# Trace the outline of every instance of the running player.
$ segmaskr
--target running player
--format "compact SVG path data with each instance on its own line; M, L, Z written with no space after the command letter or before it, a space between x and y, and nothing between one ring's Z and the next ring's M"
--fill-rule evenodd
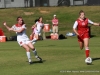
M18 44L26 50L27 57L30 65L31 64L32 64L30 53L30 49L31 49L35 56L35 58L37 58L41 63L42 61L42 60L37 54L37 52L35 48L32 44L27 35L26 34L26 26L24 25L26 25L23 20L22 17L18 17L17 20L17 24L13 25L10 29L9 25L8 27L5 21L3 24L9 31L13 31L16 32L17 36L17 40Z
M80 49L84 49L82 48L85 47L85 50L86 58L89 57L89 51L90 53L89 48L89 37L90 39L89 33L89 29L88 24L91 24L96 26L100 26L100 24L99 23L95 23L90 20L87 18L85 18L85 14L84 11L81 10L79 13L79 17L75 22L73 26L73 30L76 34L78 36L78 40L80 47Z
M35 41L39 39L39 36L41 36L41 32L43 28L44 24L42 20L44 18L40 17L39 18L38 20L35 20L35 23L32 27L33 31L32 35L33 33L36 37L37 38L33 38L32 43L33 41L33 45Z

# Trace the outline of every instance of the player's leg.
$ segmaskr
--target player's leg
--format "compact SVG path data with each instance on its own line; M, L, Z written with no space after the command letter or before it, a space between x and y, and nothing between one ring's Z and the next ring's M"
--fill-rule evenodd
M84 42L79 42L80 49L82 50L84 46Z
M35 44L37 42L38 38L38 33L36 34L34 34L33 39L31 42L33 43L31 44Z
M90 50L89 49L89 38L84 38L84 44L85 50L86 58L89 57Z
M30 48L25 44L23 44L22 47L26 50L26 54L29 62L31 65L31 59L30 52Z
M84 45L83 37L82 36L78 36L78 40L81 51L83 49Z
M33 53L34 53L35 57L36 58L40 61L42 61L42 57L41 59L37 54L36 48L33 46L31 42L30 41L27 45L31 48Z

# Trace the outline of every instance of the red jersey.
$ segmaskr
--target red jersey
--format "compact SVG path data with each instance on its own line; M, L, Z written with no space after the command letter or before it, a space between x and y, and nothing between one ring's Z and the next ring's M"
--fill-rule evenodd
M54 19L52 19L52 23L54 26L58 26L58 19L56 18Z
M80 35L83 35L84 33L88 33L89 30L88 25L88 18L86 18L83 20L78 19L77 21L78 23L77 30Z

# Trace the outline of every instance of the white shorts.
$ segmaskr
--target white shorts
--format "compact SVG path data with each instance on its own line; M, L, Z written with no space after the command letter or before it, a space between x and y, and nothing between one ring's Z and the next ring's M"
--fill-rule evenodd
M21 46L25 44L27 45L27 44L31 42L29 39L19 39L21 40L17 40L18 44Z
M41 34L41 32L35 31L34 30L34 34L36 34L40 36Z

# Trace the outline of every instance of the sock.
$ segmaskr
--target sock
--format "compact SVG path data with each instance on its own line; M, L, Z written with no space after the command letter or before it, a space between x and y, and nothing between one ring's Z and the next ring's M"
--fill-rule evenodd
M27 56L29 62L31 62L30 52L26 52Z
M86 55L86 58L90 56L89 55L90 51L88 50L85 51Z
M36 49L34 49L33 52L36 58L38 57Z

